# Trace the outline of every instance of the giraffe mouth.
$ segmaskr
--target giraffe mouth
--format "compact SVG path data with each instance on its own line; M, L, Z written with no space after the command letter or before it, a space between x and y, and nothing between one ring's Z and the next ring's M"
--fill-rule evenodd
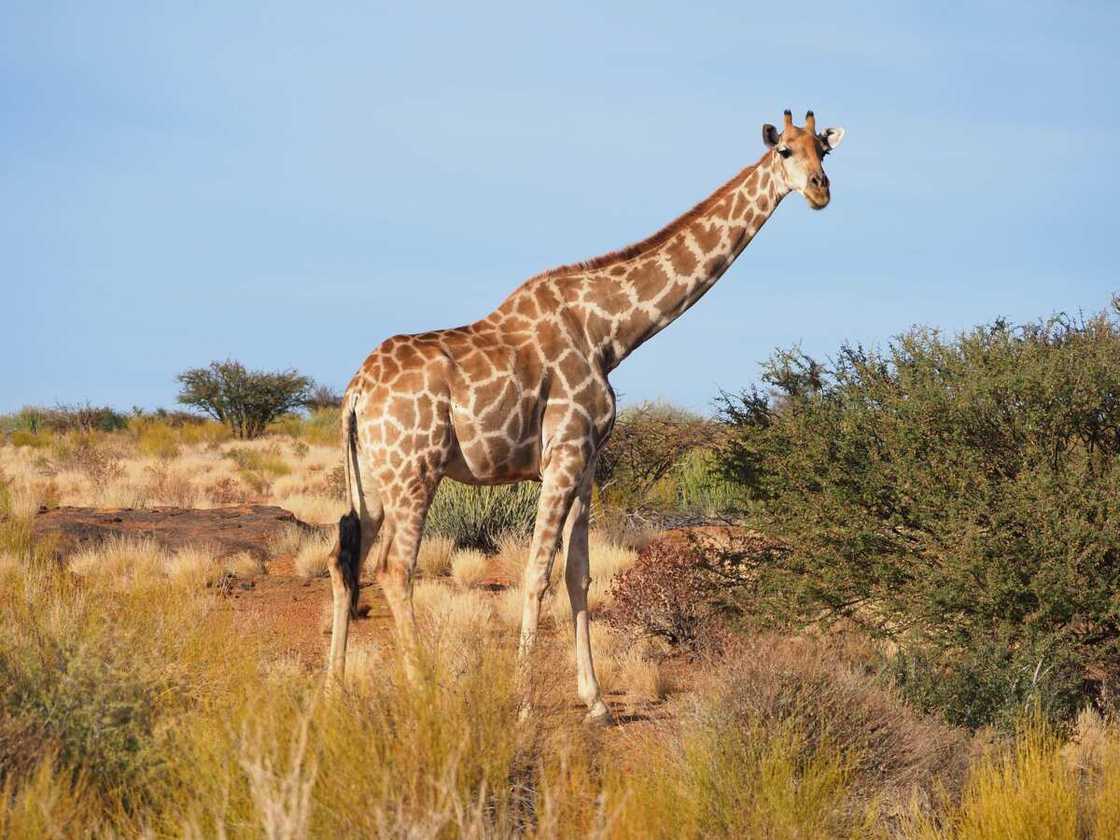
M826 193L815 193L805 192L804 195L810 207L814 210L823 210L830 202L830 194Z

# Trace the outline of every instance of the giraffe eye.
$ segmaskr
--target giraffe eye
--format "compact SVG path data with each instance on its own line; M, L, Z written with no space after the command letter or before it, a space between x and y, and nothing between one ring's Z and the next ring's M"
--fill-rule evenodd
M779 155L783 158L789 158L792 154L792 150L788 147L783 146L777 149Z

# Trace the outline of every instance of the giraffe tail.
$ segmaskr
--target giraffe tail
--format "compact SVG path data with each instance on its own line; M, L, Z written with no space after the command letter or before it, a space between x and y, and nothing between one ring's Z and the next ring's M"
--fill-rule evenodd
M361 500L354 497L361 495L361 485L358 470L356 421L356 412L352 403L350 411L344 422L346 426L346 472L348 494L350 499L350 510L340 518L338 538L338 563L350 600L350 617L358 617L359 582L359 575L361 559L361 520L356 508L361 505Z

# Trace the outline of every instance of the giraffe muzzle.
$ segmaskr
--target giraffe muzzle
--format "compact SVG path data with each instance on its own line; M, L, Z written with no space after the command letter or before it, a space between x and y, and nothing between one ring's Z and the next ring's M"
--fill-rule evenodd
M819 210L827 206L830 201L830 183L826 174L822 172L809 176L806 186L803 190L803 194L812 208Z

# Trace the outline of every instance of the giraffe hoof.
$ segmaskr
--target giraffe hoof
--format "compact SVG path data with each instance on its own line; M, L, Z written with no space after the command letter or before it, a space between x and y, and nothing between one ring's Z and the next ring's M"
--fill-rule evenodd
M603 727L612 725L614 722L609 710L605 705L601 703L586 715L584 719L585 725Z

